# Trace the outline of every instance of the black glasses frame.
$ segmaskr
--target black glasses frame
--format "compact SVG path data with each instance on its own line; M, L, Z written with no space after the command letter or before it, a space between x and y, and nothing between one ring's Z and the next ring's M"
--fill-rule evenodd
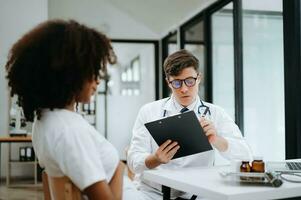
M187 87L193 87L196 83L197 78L198 80L199 75L196 76L198 77L189 77L185 79L177 79L170 81L169 82L174 89L178 89L182 87L183 83L184 82ZM194 84L192 85L188 85L186 81L190 79L194 79ZM175 81L177 82L181 82L180 83L179 87L175 87L173 83L175 83Z

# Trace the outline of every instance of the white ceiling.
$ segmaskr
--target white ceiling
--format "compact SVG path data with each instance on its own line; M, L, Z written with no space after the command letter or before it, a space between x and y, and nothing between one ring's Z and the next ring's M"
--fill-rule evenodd
M48 0L49 19L55 18L74 19L95 27L103 31L112 38L133 39L158 39L165 35L170 31L176 28L183 23L217 0L91 0L87 1L79 0Z
M133 18L149 27L152 31L156 33L161 35L168 31L172 28L177 26L196 14L217 0L125 0L109 0L110 3L115 6L129 15Z

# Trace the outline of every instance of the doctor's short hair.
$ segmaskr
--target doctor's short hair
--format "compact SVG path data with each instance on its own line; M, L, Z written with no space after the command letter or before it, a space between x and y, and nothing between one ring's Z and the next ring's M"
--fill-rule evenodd
M98 31L72 20L68 21L62 20L50 20L40 24L27 33L14 44L10 51L6 65L8 84L10 88L11 97L16 94L18 97L18 103L23 109L24 114L27 121L33 121L36 115L40 120L42 109L64 108L77 98L86 83L94 79L102 78L102 75L106 75L107 70L106 68L107 62L112 64L116 62L116 57L113 51L110 41L105 35Z
M184 68L193 67L198 73L199 67L199 60L190 52L187 50L183 49L178 51L177 51L170 55L166 58L163 65L166 78L169 78L169 76L175 76L179 75Z

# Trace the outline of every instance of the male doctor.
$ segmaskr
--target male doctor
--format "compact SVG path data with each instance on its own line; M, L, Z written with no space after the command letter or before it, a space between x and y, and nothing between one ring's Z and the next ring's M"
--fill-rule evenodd
M172 92L171 97L146 104L140 110L133 129L133 134L130 147L128 151L128 164L130 168L135 174L135 183L140 191L144 194L145 198L151 200L162 199L161 186L141 179L141 175L144 170L159 168L177 169L181 168L207 166L213 166L215 158L214 151L218 151L224 157L228 159L252 159L251 151L242 136L238 127L226 112L221 108L217 106L203 101L199 98L198 93L201 76L199 70L199 60L187 50L180 50L167 57L164 63L164 70L167 83ZM168 140L160 146L158 146L144 125L145 123L181 113L189 110L193 110L199 118L200 125L203 129L209 141L213 148L213 150L171 160L180 147L176 141ZM181 199L189 199L191 195L179 191L171 190L171 197Z

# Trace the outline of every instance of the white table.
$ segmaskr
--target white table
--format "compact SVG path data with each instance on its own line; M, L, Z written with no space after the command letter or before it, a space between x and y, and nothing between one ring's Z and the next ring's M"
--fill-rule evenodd
M219 166L221 167L203 168L191 168L176 170L148 170L143 173L143 178L146 180L158 183L168 187L164 189L171 188L206 197L210 199L223 200L255 200L278 199L288 198L301 196L301 183L292 183L283 181L283 183L280 187L276 188L270 186L256 185L247 185L227 179L223 178L218 171L229 170L227 166ZM166 200L169 194L164 194Z

